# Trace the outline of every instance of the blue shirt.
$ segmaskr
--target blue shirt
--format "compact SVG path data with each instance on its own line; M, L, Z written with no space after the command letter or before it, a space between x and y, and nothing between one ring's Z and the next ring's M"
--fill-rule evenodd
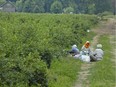
M77 53L79 53L79 49L77 48L72 48L72 52Z

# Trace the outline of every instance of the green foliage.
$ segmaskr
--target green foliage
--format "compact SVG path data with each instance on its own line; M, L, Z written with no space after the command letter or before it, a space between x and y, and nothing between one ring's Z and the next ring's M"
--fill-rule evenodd
M89 29L94 25L94 21L97 21L97 17L94 15L79 15L63 14L59 15L59 14L55 15L49 14L32 14L6 13L0 13L0 86L2 86L21 87L19 86L25 87L32 86L47 87L48 85L47 68L51 67L52 60L57 59L66 55L66 52L63 50L70 49L70 45L77 44L78 46L82 46L82 42L86 40L87 32L86 34L87 29Z
M71 87L74 82L77 78L76 75L77 77L77 72L80 71L80 67L82 63L82 62L71 57L65 57L67 58L62 59L64 58L60 58L59 60L55 59L52 63L52 65L50 69L49 70L49 81L48 79L49 85L51 87Z
M16 2L16 7L18 8L16 8L18 12L29 12L34 13L32 12L37 13L43 13L45 11L44 7L45 3L44 5L45 0L38 0L40 1L36 0L19 0L17 1Z
M67 13L74 12L74 8L70 7L68 7L64 9L64 13Z
M19 84L23 86L23 87L34 86L40 85L40 87L47 86L47 69L46 65L41 59L39 55L38 48L38 38L37 33L35 27L33 27L33 25L30 26L23 22L28 21L25 19L21 20L21 24L19 19L19 21L15 18L14 14L13 16L10 14L2 14L1 12L0 16L1 14L0 20L1 18L0 27L1 25L0 29L1 33L0 38L0 66L1 64L0 69L0 86L6 86L17 87ZM15 22L11 21L13 20L14 17ZM4 21L3 23L2 19L3 17ZM12 24L10 23L8 22L12 22ZM8 20L10 21L7 21Z
M96 10L95 8L95 13L104 13L102 12L107 11L112 12L112 0L95 0L94 3L95 1L95 6Z
M37 4L33 10L34 13L38 13L39 11L39 6L38 8Z
M94 14L94 13L96 14L101 13L105 11L111 12L115 14L115 0L0 0L0 4L6 3L4 2L7 1L11 1L14 5L15 3L16 9L16 11L19 12L37 13L62 13L63 11L64 8L66 10L64 11L69 13L70 9L73 13L90 14ZM69 8L70 7L72 8Z
M52 11L50 12L57 13L61 13L62 11L62 3L58 1L54 1L54 2L51 6L50 10Z
M4 0L0 0L0 4L4 3L6 1Z
M110 15L113 15L113 13L106 11L102 13L97 14L99 15L98 16L102 17Z
M26 57L11 57L6 58L4 57L0 57L0 66L1 64L0 69L1 69L0 74L0 86L2 87L6 86L4 87L15 87L23 85L21 86L26 87L32 86L31 87L40 85L40 87L44 87L42 86L46 87L47 85L47 75L46 70L47 70L46 66L38 57L37 53L31 53Z
M93 14L95 11L95 4L93 3L94 4L90 4L88 7L88 12L89 14Z

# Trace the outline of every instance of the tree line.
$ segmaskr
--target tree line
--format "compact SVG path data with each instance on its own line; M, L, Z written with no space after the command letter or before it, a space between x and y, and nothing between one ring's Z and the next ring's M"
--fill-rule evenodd
M90 14L94 14L103 13L105 11L112 12L112 14L115 10L115 6L116 7L114 3L115 3L115 0L1 0L0 2L10 1L14 3L16 7L17 12L21 12L36 13L75 13Z

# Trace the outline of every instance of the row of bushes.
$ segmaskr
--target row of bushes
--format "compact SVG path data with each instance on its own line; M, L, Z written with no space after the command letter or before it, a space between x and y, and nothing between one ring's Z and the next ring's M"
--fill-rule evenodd
M24 86L22 87L35 86L46 87L48 86L47 77L47 68L50 68L51 62L53 58L59 58L60 56L64 56L66 51L71 45L76 43L79 47L83 42L83 37L84 39L87 35L86 31L92 27L94 25L98 23L97 17L93 15L83 15L59 14L55 15L51 14L37 14L11 13L0 13L0 70L0 86L4 86L19 87Z

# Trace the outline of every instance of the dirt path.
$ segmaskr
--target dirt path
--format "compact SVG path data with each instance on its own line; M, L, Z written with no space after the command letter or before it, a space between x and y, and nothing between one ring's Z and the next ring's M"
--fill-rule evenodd
M92 42L91 43L91 47L93 51L95 49L92 47L96 46L96 45L98 42L100 36L106 34L106 35L110 35L111 40L110 41L111 43L115 43L113 42L116 41L115 37L116 33L115 34L116 30L116 25L115 27L116 23L116 20L112 19L111 19L106 22L102 22L99 28L97 29L93 29L92 31L98 34L94 37ZM74 86L75 87L83 87L83 84L84 83L87 85L85 86L84 87L89 87L89 80L87 80L87 77L92 74L90 73L89 69L92 68L92 66L96 63L94 62L92 63L84 63L81 67L81 71L79 73L78 78ZM114 66L116 66L116 59L111 60L114 62ZM116 49L114 49L115 52L114 53L116 53ZM115 54L114 55L116 56Z

